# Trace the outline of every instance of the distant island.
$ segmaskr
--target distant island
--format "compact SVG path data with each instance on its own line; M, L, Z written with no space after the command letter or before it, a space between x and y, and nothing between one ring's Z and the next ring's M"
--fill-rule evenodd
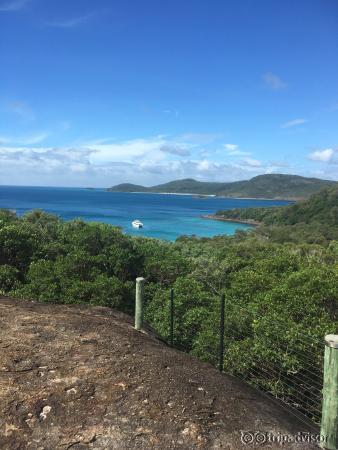
M149 187L128 183L119 184L107 189L110 192L124 192L188 194L206 196L217 196L234 198L271 199L300 200L306 199L323 188L338 184L334 181L302 177L302 176L282 174L267 174L257 176L249 180L230 182L203 182L188 178L180 180L176 180L166 183Z

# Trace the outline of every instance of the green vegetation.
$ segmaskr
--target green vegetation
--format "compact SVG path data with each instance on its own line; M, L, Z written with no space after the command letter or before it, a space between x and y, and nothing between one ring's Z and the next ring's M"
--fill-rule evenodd
M124 192L177 193L185 193L205 195L213 195L238 198L260 198L283 199L300 199L307 198L324 187L337 184L336 182L292 175L274 174L255 176L250 180L227 183L215 182L201 182L191 179L178 180L155 186L147 187L131 184L122 184L109 188L108 191L117 192Z
M262 224L257 230L258 234L276 242L302 242L326 244L333 240L338 240L338 186L335 186L323 189L306 200L284 207L235 209L223 211L218 211L216 215L228 220L252 221L256 221Z
M305 386L302 393L308 403L294 400L299 390L296 380L307 376L309 354L311 350L311 373L319 375L322 365L322 339L325 333L338 331L338 260L337 215L337 188L318 193L310 201L272 210L254 211L254 216L267 224L249 232L238 232L234 237L220 236L210 239L206 238L182 237L173 243L124 235L119 229L108 225L81 221L63 222L56 217L40 211L34 211L20 218L7 211L0 211L0 289L3 294L47 302L72 303L83 303L113 307L131 313L134 305L134 281L137 275L146 277L146 320L167 339L169 326L168 309L170 287L175 290L175 345L211 363L217 362L220 294L226 293L226 320L225 365L226 371L247 379L260 387L292 401L314 418L318 407L312 385ZM308 227L308 235L302 238L303 227Z

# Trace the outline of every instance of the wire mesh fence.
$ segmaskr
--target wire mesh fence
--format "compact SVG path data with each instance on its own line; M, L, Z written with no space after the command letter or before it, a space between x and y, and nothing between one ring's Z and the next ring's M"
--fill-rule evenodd
M293 328L291 336L289 327L281 321L267 322L262 335L262 330L257 331L251 338L251 350L253 357L249 361L246 367L234 367L232 362L233 352L228 355L225 349L225 371L227 369L235 375L246 380L247 382L279 399L292 407L316 423L320 423L323 379L323 369L324 341L308 336L304 336L303 332ZM235 347L247 337L233 328L230 339Z
M204 351L204 359L217 366L220 371L234 375L248 383L265 394L278 399L293 409L299 418L309 420L315 424L319 424L321 419L323 374L324 340L312 336L310 332L304 336L304 328L290 327L290 323L284 323L276 319L258 317L259 313L248 312L242 305L229 304L222 294L218 306L218 314L214 317L216 321L213 328L213 338ZM192 350L184 346L184 335L194 330L182 330L180 312L176 304L174 289L164 289L163 293L166 297L163 314L165 324L161 323L162 335L170 345L185 351ZM231 317L237 317L239 323L244 316L243 326L227 320L227 314L231 310Z

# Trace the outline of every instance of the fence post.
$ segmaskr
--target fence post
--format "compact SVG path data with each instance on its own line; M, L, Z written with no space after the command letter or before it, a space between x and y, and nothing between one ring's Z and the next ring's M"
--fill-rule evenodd
M140 330L142 328L144 311L143 312L144 302L144 279L143 277L139 277L137 278L136 279L136 287L135 308L135 328L136 330Z
M225 311L225 295L223 294L222 293L221 298L220 323L220 332L219 353L219 371L223 373L224 361L224 337L225 331L224 327Z
M173 346L174 328L174 291L171 287L170 292L170 328L169 332L170 340L170 345Z
M338 450L338 335L325 335L324 373L323 396L321 427L321 447L330 450Z

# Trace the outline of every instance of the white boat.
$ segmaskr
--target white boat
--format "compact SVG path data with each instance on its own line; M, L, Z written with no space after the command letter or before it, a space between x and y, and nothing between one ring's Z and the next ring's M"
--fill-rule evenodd
M132 222L132 226L135 228L141 228L143 227L143 223L139 220L135 220Z

